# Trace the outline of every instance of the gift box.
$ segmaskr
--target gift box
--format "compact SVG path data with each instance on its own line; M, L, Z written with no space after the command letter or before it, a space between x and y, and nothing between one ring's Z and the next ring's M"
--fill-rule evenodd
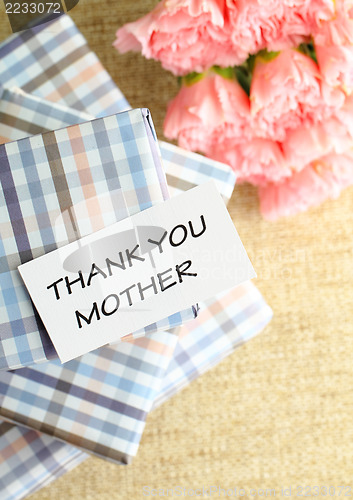
M150 130L149 111L134 110L78 125L9 143L0 146L0 173L2 192L0 204L2 208L0 220L3 264L0 279L3 300L0 306L0 368L11 369L57 357L53 346L25 288L17 269L19 265L149 207L164 200L168 196L165 177L159 159L159 152ZM177 326L195 317L196 307L175 314L126 337L132 339L152 332Z
M192 322L198 331L196 338L193 329L180 328L180 347L179 337L165 334L164 343L168 337L170 343L175 338L176 348L170 345L170 353L174 352L166 364L168 375L161 370L159 387L150 406L159 403L184 386L191 380L232 352L238 345L259 332L270 321L272 313L254 285L248 283L229 293L228 299L214 300L215 306L207 315L203 316L203 322ZM63 16L55 31L61 31L61 38L72 41L66 45L67 52L61 50L59 38L55 38L55 43L50 41L52 34L40 35L41 30L32 30L25 36L37 47L41 46L43 58L49 61L47 65L41 62L41 70L46 72L47 88L51 88L51 92L46 92L45 85L26 87L40 96L67 103L68 96L72 97L72 102L76 101L76 108L92 113L93 106L97 106L93 114L103 117L106 112L119 111L115 108L121 105L114 95L116 87L110 79L110 85L102 86L101 99L90 99L87 89L76 87L75 80L71 78L70 73L78 76L81 71L77 64L69 62L69 54L75 51L75 39L82 40L77 29L70 18ZM174 146L159 143L169 183L172 188L186 189L206 180L211 176L216 179L217 185L225 199L230 197L235 181L234 175L228 167L184 151ZM1 57L0 61L2 84L11 81L11 85L22 86L35 79L26 74L26 64L21 46L28 52L28 41L19 35L15 35L0 46L0 55L7 57L12 53L11 42L19 65L14 65L8 57L7 61ZM45 70L52 65L59 65L64 70L53 76ZM104 78L109 77L101 66L89 69L89 74L104 72ZM18 452L17 459L21 464L26 453L25 449ZM57 446L73 448L48 436ZM63 78L67 79L67 94L63 92L64 87ZM140 339L138 348L143 350L142 344L148 339ZM59 57L52 53L55 45L58 49ZM134 347L131 351L132 360L136 358ZM23 485L26 482L27 473L23 472ZM37 478L37 484L39 488L41 479ZM121 343L117 348L126 348ZM63 462L62 474L66 470ZM77 81L82 82L83 78L78 77ZM4 477L0 468L0 478ZM55 88L58 81L62 84ZM126 102L119 109L124 109ZM126 364L131 363L126 357ZM18 483L22 480L19 474ZM71 66L71 71L65 70ZM201 342L204 334L205 341Z
M15 87L9 88L0 86L0 143L10 142L41 133L84 122L92 119L93 117L87 113L72 110L66 106L55 105L43 99L26 93L21 89Z
M27 92L57 103L66 105L79 111L84 111L95 117L105 116L127 110L130 106L121 92L114 83L96 55L91 51L85 39L68 15L62 15L58 19L13 35L0 44L0 84L9 87L18 87Z
M35 492L66 472L70 470L87 458L87 455L77 449L38 432L3 422L0 426L0 483L1 499L6 500L19 500Z
M154 399L153 408L159 405L186 386L194 379L218 363L236 349L261 331L271 319L272 312L254 285L249 283L239 286L237 291L214 300L213 317L203 308L197 319L186 326L180 328L178 337L169 334L169 339L178 339L175 349L171 348L172 355L167 368L161 378L161 386ZM66 473L87 458L87 454L68 444L41 433L6 423L4 427L0 425L0 455L4 459L0 466L0 482L5 500L18 500L46 485L52 480ZM133 348L131 352L134 361L137 349ZM130 360L127 356L125 364L130 365ZM145 338L138 342L146 342ZM21 446L17 445L19 439Z
M100 349L62 366L57 362L52 362L33 368L25 368L12 372L3 372L0 377L1 385L0 394L1 408L0 413L4 418L39 430L103 457L110 458L120 463L128 463L136 453L143 430L146 416L156 402L166 399L171 393L171 385L176 392L189 380L206 369L206 361L216 363L216 356L226 352L246 339L249 324L253 324L252 334L257 333L270 316L270 310L253 286L246 284L211 300L203 316L202 324L195 325L195 331L181 329L180 336L183 355L178 354L173 363L172 356L178 337L168 333L155 334L150 338ZM234 175L227 166L206 159L198 155L188 153L173 145L164 145L167 177L170 183L170 189L175 193L191 188L211 178L215 179L218 188L224 199L228 200L235 182ZM167 368L171 372L167 378L168 384L163 382ZM247 300L237 300L242 296L247 296ZM254 301L254 291L258 294ZM27 96L29 102L32 98Z
M271 319L272 312L263 299L260 293L251 282L240 286L230 295L225 294L213 302L213 317L208 316L207 309L202 309L197 319L186 326L179 328L178 340L167 369L161 380L161 387L153 402L153 408L158 406L185 387L193 380L217 364L232 352L261 331ZM51 481L64 474L86 459L88 455L65 443L44 434L18 426L3 423L0 427L0 456L3 460L0 464L0 483L4 496L4 500L18 500L45 486Z
M142 338L131 342L124 342L116 346L101 348L62 365L57 360L10 372L2 371L0 378L0 417L48 434L101 457L125 464L129 463L136 454L145 424L146 417L160 388L161 382L175 347L176 337L165 333L155 333L152 338Z

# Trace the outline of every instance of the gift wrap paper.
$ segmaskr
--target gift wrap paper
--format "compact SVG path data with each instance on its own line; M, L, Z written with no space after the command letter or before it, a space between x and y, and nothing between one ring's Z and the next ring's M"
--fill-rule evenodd
M35 431L3 422L0 426L0 496L1 500L18 500L31 494L73 468L88 457L76 448L63 443L50 437Z
M21 87L24 91L76 109L80 111L84 111L96 117L105 116L129 109L129 105L119 89L115 85L95 54L89 48L86 41L69 16L63 15L55 21L43 24L35 28L15 34L0 45L0 84L4 84L8 87Z
M203 314L203 323L195 322L195 332L199 333L194 336L193 329L179 329L180 340L174 350L173 341L177 337L165 333L164 342L168 337L170 357L166 373L161 378L160 384L164 384L155 395L152 404L159 404L183 387L191 380L218 362L243 342L260 331L271 318L271 311L255 287L249 283L228 294L222 294L208 305L214 304L213 310ZM179 148L161 142L160 146L169 185L174 191L187 189L206 181L211 177L215 179L221 193L227 200L231 195L235 180L234 175L229 168L194 154L185 152ZM97 74L104 72L105 84L101 95L106 98L99 101L98 108L103 103L103 108L94 110L90 100L82 89L78 90L75 84L71 82L66 88L70 88L68 95L75 96L77 109L85 110L98 116L103 116L108 112L120 111L127 108L126 102L105 71L99 63ZM67 53L75 47L72 39L61 59L52 54L53 46L48 42L50 35L42 38L46 38L47 48L42 48L52 60L52 65L59 64L70 66L66 61ZM21 86L21 80L16 77L20 67L26 64L21 62L23 51L18 51L17 57L20 64L11 69L11 85ZM30 90L38 96L60 100L62 104L69 104L68 99L56 93L55 98L44 91L42 87L39 91L34 88ZM64 16L59 20L64 22L65 29L77 34L77 30L69 17ZM16 34L12 39L12 43L16 40L15 46L26 46L27 40ZM48 436L47 439L56 444L60 448L68 448L68 452L62 452L69 454L72 447ZM17 134L23 134L24 125L18 124ZM18 458L21 463L26 452L18 451ZM138 347L144 349L143 344L150 339L140 339ZM77 65L73 64L72 72L81 73ZM28 76L23 76L27 71L21 70L21 78L28 81ZM64 458L61 474L67 470ZM47 76L47 86L50 86L51 72ZM5 42L1 48L8 50L9 43ZM202 341L202 335L207 336L207 342ZM85 95L87 108L82 104ZM37 39L40 33L34 33L33 37ZM119 100L115 99L116 91L120 96ZM23 482L25 486L27 480L24 474ZM124 349L125 345L118 345L119 349ZM22 135L16 135L13 139L18 139ZM30 99L37 99L32 96L25 96ZM78 83L85 78L77 78ZM137 354L132 348L133 357ZM82 40L81 36L73 39ZM176 357L170 354L175 351ZM1 84L6 83L1 78ZM64 39L64 32L60 35ZM17 480L21 482L20 475ZM98 103L92 99L95 105ZM60 45L57 38L56 43Z
M112 346L99 349L62 365L57 360L30 368L22 368L13 372L2 372L0 379L0 413L1 417L46 433L102 457L126 464L136 455L147 415L151 408L174 349L176 336L155 333L152 338L137 340L134 344L127 342L121 343L118 349Z

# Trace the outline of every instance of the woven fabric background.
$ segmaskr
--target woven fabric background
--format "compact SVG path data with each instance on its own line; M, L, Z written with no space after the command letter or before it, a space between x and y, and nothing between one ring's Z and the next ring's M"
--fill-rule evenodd
M297 488L302 486L317 486L336 487L335 497L339 495L338 486L351 486L353 496L353 366L351 359L353 348L353 189L347 190L338 201L328 202L306 214L274 223L265 222L260 218L255 189L245 185L236 187L230 207L230 212L259 277L255 281L274 311L274 320L264 332L171 400L150 414L139 452L132 465L121 467L93 457L31 498L33 500L120 500L144 498L143 486L164 490L179 486L190 490L214 485L226 489L242 488L248 493L242 498L259 498L262 490L275 489L277 496L281 496L281 487L292 487L291 496L304 496L305 491ZM167 101L177 93L177 79L162 69L159 64L134 54L120 55L111 47L117 27L149 11L157 2L153 0L81 0L70 15L133 106L150 108L160 139ZM10 34L10 28L1 3L0 14L0 39Z

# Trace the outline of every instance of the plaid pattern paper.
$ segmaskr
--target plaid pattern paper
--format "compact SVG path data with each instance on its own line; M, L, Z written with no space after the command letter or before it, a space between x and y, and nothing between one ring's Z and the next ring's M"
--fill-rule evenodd
M131 342L124 342L116 346L102 348L62 365L57 360L30 368L24 368L11 372L2 371L0 378L0 415L4 419L48 434L101 457L125 464L129 463L136 454L145 424L146 417L160 388L161 382L175 347L177 337L163 332Z
M68 15L62 15L56 20L13 35L0 44L0 84L9 87L20 87L26 92L45 98L50 101L65 104L69 107L86 112L95 117L105 116L126 110L130 108L125 98L110 77L95 54L90 50L85 39Z
M108 225L163 201L167 195L166 185L160 163L155 163L155 153L151 154L151 142L144 114L148 115L147 111L136 110L104 118L8 143L0 146L0 175L2 190L0 197L1 270L0 279L1 294L0 311L0 369L12 369L57 357L55 350L31 301L17 270L19 265ZM195 317L196 309L192 307L129 335L125 339L137 338L147 333L175 327ZM10 134L5 130L2 134Z
M20 89L14 87L10 89L0 86L0 143L10 142L33 135L50 131L91 120L93 117L89 114L72 110L66 106L55 105L40 98L27 94Z
M87 455L75 448L38 432L3 422L0 426L0 494L1 500L19 500L47 485L55 479L73 468L86 459Z
M216 365L242 345L261 332L270 321L273 315L271 308L267 305L259 291L250 281L228 292L220 294L205 303L200 303L200 315L189 325L184 325L178 331L178 342L172 358L162 382L162 387L154 403L154 408L160 405L185 387L192 381Z

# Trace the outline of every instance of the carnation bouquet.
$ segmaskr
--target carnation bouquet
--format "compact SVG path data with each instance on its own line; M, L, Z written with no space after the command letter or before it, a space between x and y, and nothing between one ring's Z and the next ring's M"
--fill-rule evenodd
M164 0L157 5L154 10L142 18L119 28L114 46L120 51L141 51L145 57L159 60L164 68L181 78L181 89L169 105L164 125L165 136L170 139L177 139L180 146L229 164L237 173L239 181L246 181L258 186L261 213L268 219L272 220L304 211L328 198L336 198L344 188L353 183L353 0Z

